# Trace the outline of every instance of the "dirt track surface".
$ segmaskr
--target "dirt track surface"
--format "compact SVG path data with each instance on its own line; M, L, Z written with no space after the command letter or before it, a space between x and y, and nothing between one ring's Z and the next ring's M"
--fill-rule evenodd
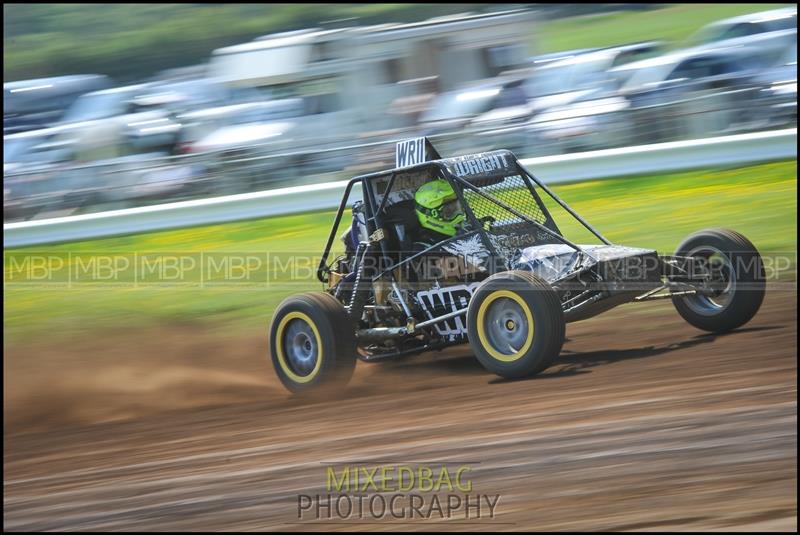
M625 306L597 318L567 326L568 340L556 365L534 379L507 382L485 372L465 348L391 363L359 365L354 380L338 399L308 402L287 397L264 358L265 341L260 338L222 342L198 332L151 333L134 340L77 341L71 348L7 348L15 362L5 361L6 379L4 459L4 527L13 530L184 530L462 529L479 530L797 530L797 426L796 292L769 293L760 314L744 328L723 336L705 335L684 323L668 302ZM403 523L395 518L318 522L308 517L297 520L298 494L325 494L325 463L366 463L372 466L384 463L470 464L474 493L501 494L494 519L434 518ZM93 358L106 343L105 367Z

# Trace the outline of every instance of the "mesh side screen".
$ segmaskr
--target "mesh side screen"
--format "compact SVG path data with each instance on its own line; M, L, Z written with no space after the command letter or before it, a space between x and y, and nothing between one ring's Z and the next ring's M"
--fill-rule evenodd
M508 262L515 256L518 250L529 246L552 243L561 243L557 239L544 232L535 225L503 207L500 203L504 204L529 219L554 230L553 222L544 214L520 175L508 176L502 181L495 184L487 185L475 184L487 198L469 188L463 187L464 198L478 220L489 216L495 220L490 226L486 226L488 236L501 256Z

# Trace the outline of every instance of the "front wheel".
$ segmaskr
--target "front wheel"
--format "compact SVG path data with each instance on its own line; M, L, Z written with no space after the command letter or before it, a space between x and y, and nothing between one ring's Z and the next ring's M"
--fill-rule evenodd
M690 324L700 329L717 333L730 331L750 321L758 311L764 299L766 285L763 262L755 246L744 236L732 230L720 229L699 231L685 239L678 247L675 255L694 258L692 279L702 275L703 281L698 284L699 293L688 296L672 296L673 304L681 316Z
M553 288L544 280L529 272L521 271L508 271L490 277L477 289L469 304L467 315L469 342L478 360L488 370L506 378L519 378L539 373L551 365L560 352L565 336L565 322L559 297Z
M346 311L340 302L328 293L311 292L288 298L279 305L274 314L270 330L270 346L272 363L281 382L292 392L302 392L325 385L344 386L352 376L356 361L356 344L355 333Z

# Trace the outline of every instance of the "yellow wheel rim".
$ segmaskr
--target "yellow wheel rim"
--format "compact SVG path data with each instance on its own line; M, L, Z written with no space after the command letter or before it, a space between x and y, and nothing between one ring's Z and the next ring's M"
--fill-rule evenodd
M499 290L490 294L480 303L477 314L477 332L481 345L485 351L495 359L504 362L513 362L524 356L531 347L534 337L534 319L529 307L522 297L515 293L507 290ZM513 351L503 352L491 342L498 337L487 335L487 322L491 320L494 324L490 327L497 329L505 329L513 338L516 329L521 329L519 318L512 317L496 318L490 319L488 312L491 305L500 299L509 299L518 305L527 324L527 333L521 346Z
M297 311L289 313L281 319L276 330L276 336L275 345L278 364L286 375L293 381L301 384L310 382L319 372L323 358L323 348L321 339L318 328L310 317L306 314L302 312ZM284 336L287 325L293 320L298 320L302 321L310 327L316 341L316 361L313 369L306 375L298 375L288 364L286 355L284 351Z

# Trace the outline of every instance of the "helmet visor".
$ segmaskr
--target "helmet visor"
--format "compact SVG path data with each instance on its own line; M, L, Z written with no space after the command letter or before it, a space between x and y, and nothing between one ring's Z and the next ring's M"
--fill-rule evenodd
M449 221L463 213L458 199L453 199L445 202L442 206L440 212L442 220Z

